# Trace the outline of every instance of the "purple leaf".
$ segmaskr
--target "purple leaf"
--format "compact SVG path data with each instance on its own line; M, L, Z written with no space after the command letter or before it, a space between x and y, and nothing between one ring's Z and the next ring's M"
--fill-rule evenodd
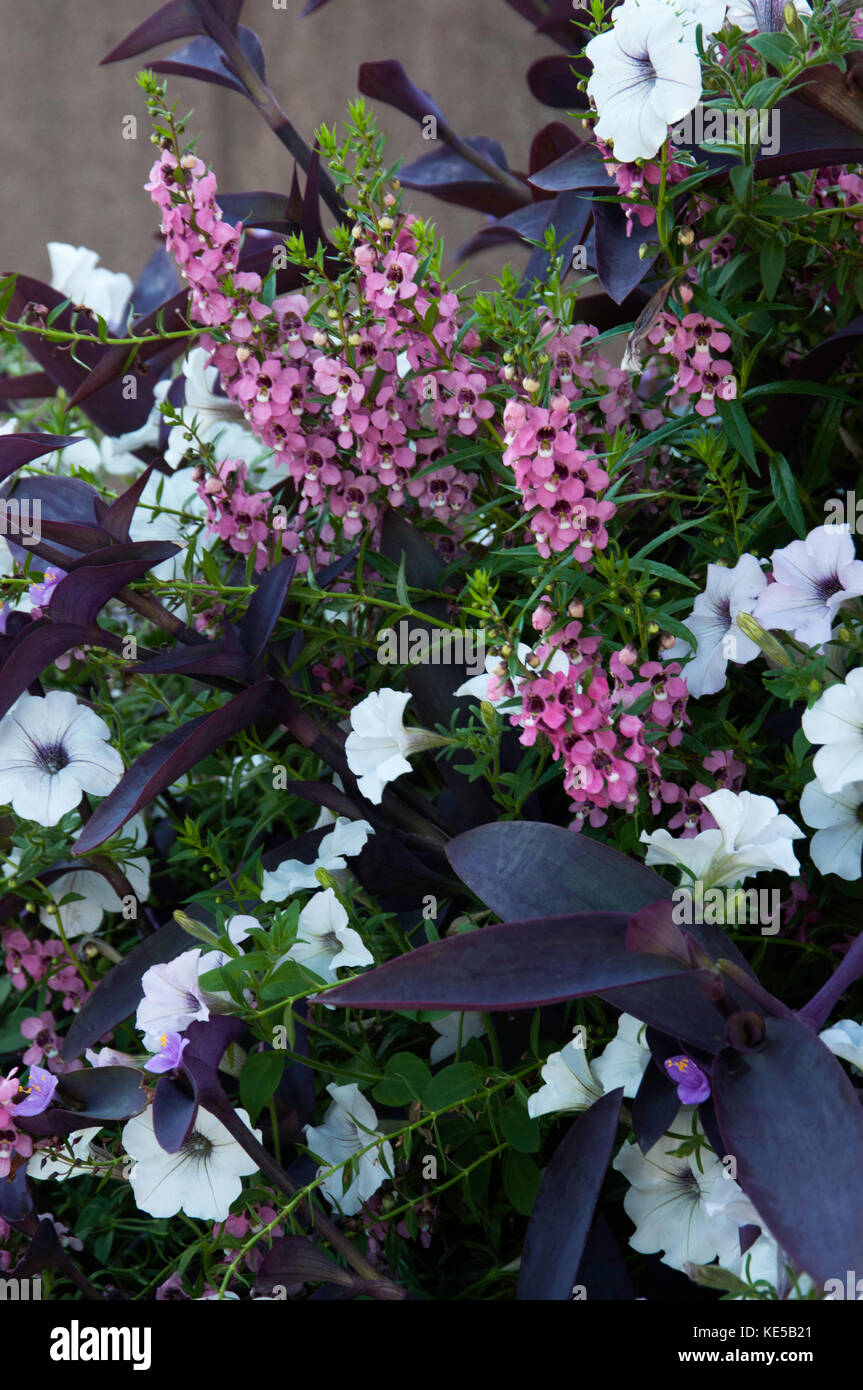
M149 65L152 70L161 74L183 76L226 87L245 95L249 95L246 84L235 75L229 62L218 43L209 36L201 36L193 39L181 48ZM259 77L265 82L266 76L264 54L257 34L245 26L240 26L236 36L241 48Z
M812 382L823 381L834 375L842 362L855 348L863 334L863 316L858 316L843 328L825 337L823 341L796 362L785 374L784 381L804 380ZM765 440L776 450L785 451L800 438L806 419L819 397L801 392L798 396L783 394L770 405L759 428Z
M166 4L139 25L100 62L104 65L137 55L159 45L184 37L206 33L205 25L199 7L191 0L170 0ZM233 33L237 33L237 24L244 0L205 0L200 9L212 8L225 22Z
M580 245L592 210L591 201L577 191L563 191L550 202L546 201L542 204L547 210L546 224L554 227L564 268L571 264L575 245ZM536 247L531 254L522 279L522 286L526 291L535 281L546 282L551 268L551 258L544 247Z
M638 286L650 270L655 257L648 257L643 260L639 258L640 234L636 229L631 237L627 235L629 225L623 212L617 204L595 202L593 206L596 241L596 268L599 281L608 295L619 305Z
M17 700L51 663L60 656L92 639L92 635L87 628L75 623L52 623L45 619L28 625L13 642L5 657L0 674L0 718L7 713Z
M578 147L565 154L546 167L530 174L529 183L546 192L558 192L570 189L614 190L616 186L611 176L607 173L601 153L594 143L580 143Z
M532 139L529 158L530 175L547 167L571 151L580 147L582 142L578 135L568 126L558 121L553 121L540 129Z
M156 1140L167 1153L176 1153L180 1151L192 1130L197 1112L197 1100L195 1092L190 1090L188 1084L168 1074L159 1078L153 1101L153 1127Z
M56 1134L66 1135L90 1126L94 1121L107 1123L126 1119L143 1111L147 1103L147 1096L142 1086L142 1075L137 1069L123 1066L109 1066L67 1073L60 1078L57 1094L58 1106L19 1121L19 1127L31 1135L45 1137ZM68 1109L70 1101L75 1103L75 1109Z
M224 746L235 735L259 720L276 719L285 714L290 701L283 686L271 681L263 681L233 698L213 713L200 716L168 735L139 758L117 786L104 800L84 827L75 843L73 852L77 855L88 853L116 833L126 821L205 757Z
M349 1007L411 1010L444 1008L465 1011L494 1011L530 1008L673 977L679 982L685 973L672 961L626 952L624 941L626 921L624 914L609 912L586 912L576 914L509 922L433 942L336 987L324 998Z
M263 191L251 191L246 193L218 194L217 202L227 220L234 225L241 220L245 225L284 233L295 229L297 220L289 216L289 197L285 194Z
M274 1241L270 1250L265 1254L257 1273L255 1289L256 1294L271 1294L275 1286L293 1286L297 1288L308 1282L328 1283L350 1288L355 1283L355 1276L340 1266L304 1236L288 1236ZM369 1288L364 1284L364 1292Z
M446 140L453 137L454 133L441 109L430 95L411 81L401 63L396 60L383 60L363 63L359 69L357 85L360 93L374 101L389 104L420 123L428 116L434 116L437 122L437 133L439 138Z
M623 1091L620 1087L597 1101L575 1121L543 1172L542 1184L529 1221L521 1257L517 1298L521 1300L566 1301L570 1298L616 1138Z
M179 552L179 547L168 541L127 543L92 552L77 563L75 568L58 584L50 599L49 611L52 622L91 624L106 603L128 584L146 574L151 569Z
M468 207L500 218L522 205L512 191L453 149L443 145L402 168L399 173L399 180L405 187L422 192L428 192L446 202ZM508 167L504 153L498 142L484 136L467 138L464 143L488 158L507 173Z
M103 517L103 528L116 542L130 542L130 527L137 504L152 474L152 465L143 471L137 480L111 503Z
M20 401L50 397L56 394L56 385L46 373L36 372L12 376L0 376L0 400Z
M565 109L569 112L583 112L589 110L589 102L585 92L579 89L579 78L589 74L592 69L589 60L582 56L574 57L550 55L535 61L528 70L527 80L530 91L537 100L548 106Z
M672 887L652 870L603 843L552 825L527 822L503 822L475 827L447 843L446 854L457 875L503 920L598 910L632 914L648 904L672 897Z
M0 437L0 483L20 467L31 463L47 454L64 447L80 442L85 436L66 436L24 432Z
M664 1059L680 1052L680 1045L675 1041L648 1029L648 1041L651 1045L651 1058L644 1072L632 1104L632 1120L635 1139L642 1153L646 1154L670 1127L680 1107L677 1090L660 1064Z
M193 946L193 939L173 920L132 948L97 985L80 1010L74 1017L62 1045L61 1052L64 1061L71 1061L134 1012L142 996L141 977L152 965L165 963ZM196 908L199 918L202 913Z
M300 17L307 17L321 8L330 1L328 0L308 0L302 12Z
M574 1282L583 1286L592 1301L634 1301L635 1295L626 1261L602 1214L598 1213L594 1220Z
M737 1179L782 1249L819 1283L838 1277L844 1285L847 1270L863 1270L863 1114L857 1093L839 1063L808 1026L798 1020L768 1018L766 1043L756 1052L722 1051L713 1071L713 1101L725 1152L736 1156Z
M816 1029L822 1028L834 1006L851 985L863 975L863 936L858 936L829 980L804 1007L799 1016Z
M517 209L504 217L483 226L466 242L455 251L453 259L459 264L475 253L509 241L521 242L541 240L549 219L549 201L543 200Z
M152 382L133 366L128 371L135 381L136 395L130 399L119 381L111 381L89 397L85 412L94 423L108 435L115 436L140 428L146 421L153 403ZM122 352L124 364L128 357L128 348L108 349L98 343L77 343L74 361L66 344L51 344L32 332L18 334L21 344L57 385L63 388L73 400L78 389L109 351ZM19 274L8 312L9 317L20 321L29 304L40 303L53 310L68 298L42 282ZM52 325L56 330L72 331L73 308L69 306L54 319ZM96 318L78 312L76 316L78 330L95 334L97 326Z
M165 301L179 292L181 286L175 263L165 247L161 245L154 250L141 271L131 293L122 317L124 324L131 310L137 319L145 316Z
M0 1218L11 1224L25 1220L28 1214L33 1208L32 1198L27 1182L26 1163L23 1163L9 1178L0 1180Z
M239 627L240 641L253 660L257 660L263 653L279 618L294 574L296 562L294 557L287 557L262 576Z

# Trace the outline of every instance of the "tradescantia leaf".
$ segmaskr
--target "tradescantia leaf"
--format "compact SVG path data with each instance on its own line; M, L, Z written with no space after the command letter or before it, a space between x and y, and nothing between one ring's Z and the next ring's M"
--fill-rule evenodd
M117 787L103 801L80 833L73 849L75 855L86 854L112 836L131 817L202 759L223 746L239 732L261 719L274 719L285 715L291 702L284 688L276 682L262 681L236 696L215 712L200 716L168 735L142 756L125 775Z
M170 0L139 25L100 62L104 65L143 53L156 46L188 36L206 34L204 15L209 8L226 23L235 34L244 0L180 0Z
M16 1123L32 1136L67 1135L95 1123L123 1120L141 1112L147 1104L147 1096L142 1086L141 1073L135 1068L120 1066L108 1066L66 1073L60 1079L54 1105L40 1114L22 1118Z
M0 483L20 468L54 451L82 441L83 436L64 436L24 432L0 437Z
M429 94L415 85L408 76L402 64L394 59L362 63L359 70L357 84L360 93L372 100L390 105L421 123L426 117L433 116L437 122L438 138L446 140L454 134L441 109Z
M245 649L253 660L257 660L263 653L281 614L292 580L296 565L296 558L291 556L284 559L263 575L239 625L239 637Z
M218 43L208 36L199 36L164 58L149 64L151 70L161 74L191 77L214 85L220 85L249 96L245 83L233 73L230 65ZM237 32L238 43L255 71L262 80L266 80L265 57L258 37L254 31L241 25Z
M858 1095L838 1061L809 1027L798 1019L767 1019L765 1041L757 1051L741 1052L727 1048L720 1053L712 1074L712 1097L725 1152L736 1156L738 1181L781 1248L820 1284L837 1277L844 1286L847 1270L863 1270L863 1114Z
M533 96L547 106L564 109L568 112L582 112L589 110L589 101L584 90L579 87L579 80L591 72L590 61L582 56L569 56L549 55L535 61L527 71L527 82Z
M639 255L640 240L637 235L628 235L628 222L620 206L614 203L594 202L595 254L597 276L604 290L617 304L621 304L640 283L648 273L655 257L648 256L642 260Z
M598 1100L576 1120L544 1170L541 1187L529 1221L522 1253L517 1296L519 1300L567 1301L570 1297L590 1231L596 1206L616 1138L623 1091L620 1087Z
M78 623L53 623L45 619L27 625L16 637L7 651L0 672L0 717L6 714L18 699L52 662L62 655L92 639L92 631Z
M453 869L467 886L503 920L599 910L631 914L660 899L671 899L672 890L669 884L652 870L607 845L552 825L527 822L501 822L475 827L447 843L446 852Z
M422 156L400 170L399 180L405 187L422 192L428 192L446 202L468 207L500 218L523 205L513 192L456 151L445 145ZM503 170L508 172L506 157L498 142L487 137L479 136L465 139L464 143L487 157Z
M75 564L75 568L58 584L51 597L48 609L52 622L91 624L106 603L128 584L144 575L155 566L179 553L179 547L170 541L130 542L94 551Z
M190 1082L166 1074L159 1077L153 1102L153 1126L156 1140L167 1153L178 1153L192 1131L197 1110L197 1098L193 1087Z

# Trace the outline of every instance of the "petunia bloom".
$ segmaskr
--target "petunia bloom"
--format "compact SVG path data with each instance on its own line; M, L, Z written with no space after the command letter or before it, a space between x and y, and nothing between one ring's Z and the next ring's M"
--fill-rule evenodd
M154 1132L152 1105L129 1120L122 1131L122 1145L134 1162L129 1178L137 1208L154 1217L170 1217L182 1210L187 1216L199 1219L221 1221L228 1217L231 1206L242 1191L241 1178L257 1172L257 1164L216 1117L199 1106L193 1130L178 1153L169 1153L160 1146ZM253 1130L247 1112L238 1108L236 1115L257 1139L261 1138L260 1130Z
M781 629L790 633L807 646L823 646L830 638L833 624L841 605L863 593L863 562L856 559L853 540L847 526L823 525L812 530L804 540L795 540L782 549L774 551L771 557L775 581L762 591L752 611L753 616L765 629Z
M767 582L756 557L744 553L733 568L708 564L706 590L696 598L692 613L684 622L697 639L697 652L684 668L683 673L690 694L696 698L716 693L725 686L727 661L744 664L759 655L759 647L739 629L735 621L738 613L751 613ZM678 639L664 654L666 659L682 659L692 650L686 641Z
M56 825L63 816L78 805L85 791L103 797L115 788L125 770L121 756L107 741L111 732L103 720L68 692L52 691L46 696L23 696L0 722L0 793L18 816L49 826Z
M350 715L351 730L346 739L345 750L349 768L357 776L359 792L374 804L380 804L385 786L391 781L411 770L409 756L424 749L445 744L448 739L424 729L406 729L403 722L404 711L411 694L384 688L369 695L352 709Z
M851 783L863 780L863 666L850 671L844 682L829 686L811 708L804 712L802 719L803 731L810 743L823 745L815 755L813 762L814 772L824 792L832 796Z
M680 867L682 883L689 878L701 881L705 888L730 887L762 871L778 869L795 877L800 872L791 841L803 836L803 832L785 815L781 814L771 798L747 792L735 793L726 788L702 797L702 802L716 822L717 828L704 831L693 837L676 839L666 830L641 833L640 840L648 846L646 864L672 864Z
M356 1084L338 1085L333 1083L326 1088L333 1099L321 1126L304 1126L308 1147L326 1168L335 1166L335 1170L318 1185L332 1206L346 1216L356 1215L364 1204L394 1172L393 1148L376 1130L377 1116L369 1101L361 1094ZM353 1157L357 1161L353 1180L345 1189L343 1165ZM356 1156L370 1145L374 1145L357 1160Z

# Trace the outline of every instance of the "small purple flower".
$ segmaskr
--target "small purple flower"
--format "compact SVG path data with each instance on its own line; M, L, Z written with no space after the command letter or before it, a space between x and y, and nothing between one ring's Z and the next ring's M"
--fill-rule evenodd
M39 584L32 585L29 590L29 597L32 604L42 609L47 608L55 589L66 576L66 572L58 567L51 567L45 572L43 582Z
M677 1087L678 1097L682 1104L691 1105L698 1104L709 1098L711 1090L709 1079L703 1070L687 1055L677 1055L667 1059L664 1065L668 1074Z
M151 1058L145 1065L144 1069L153 1073L164 1073L178 1069L181 1064L183 1054L190 1040L175 1032L166 1032L159 1037L160 1052Z
M47 1109L53 1098L58 1082L57 1077L36 1065L32 1065L29 1074L29 1085L20 1089L26 1095L26 1099L15 1103L14 1112L16 1117L38 1115Z

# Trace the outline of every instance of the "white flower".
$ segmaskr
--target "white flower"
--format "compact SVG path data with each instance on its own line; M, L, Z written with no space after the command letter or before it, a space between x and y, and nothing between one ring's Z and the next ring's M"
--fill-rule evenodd
M231 942L238 946L248 938L249 931L260 926L258 919L250 915L240 914L231 918L226 925L226 931ZM229 960L234 958L225 951L219 950L212 950L203 954L198 963L198 979L208 972L222 967Z
M725 788L703 796L702 803L717 822L717 828L704 831L689 839L674 839L667 830L641 832L640 840L648 846L646 864L675 864L708 887L731 887L763 870L778 869L794 877L800 872L791 841L804 833L786 816L781 814L771 798L747 792L735 793ZM681 882L688 876L683 872Z
M103 317L113 330L122 327L122 315L133 289L133 282L126 273L112 273L104 267L98 267L99 255L84 247L75 247L69 244L52 242L47 245L51 268L51 287L72 301L73 305L84 305Z
M651 1055L645 1040L647 1026L632 1015L624 1013L619 1018L616 1036L591 1063L591 1070L606 1094L619 1087L623 1087L624 1096L630 1099L635 1097Z
M28 1177L39 1179L56 1178L59 1182L69 1178L92 1174L90 1146L92 1141L100 1132L100 1126L70 1133L66 1140L56 1143L52 1148L36 1150L28 1161L27 1172Z
M257 1165L217 1118L199 1106L193 1131L179 1153L169 1154L159 1145L154 1133L152 1106L127 1122L122 1133L122 1146L135 1162L129 1177L137 1207L154 1217L170 1217L182 1210L190 1217L204 1220L223 1221L228 1217L231 1206L243 1190L240 1178L257 1172ZM260 1140L260 1130L253 1130L246 1110L238 1109L236 1113L244 1125Z
M315 861L310 864L297 860L284 861L273 871L264 871L261 898L262 902L280 902L299 891L319 888L316 870L323 869L335 876L346 869L346 859L360 853L370 834L374 833L373 827L365 820L354 821L340 817L330 833L321 838Z
M376 1131L377 1117L374 1109L355 1084L339 1086L333 1083L326 1088L333 1099L321 1126L304 1126L308 1146L325 1168L344 1163L377 1139L382 1142L359 1158L354 1181L343 1191L343 1169L339 1168L320 1183L320 1189L334 1207L346 1216L356 1215L364 1204L394 1172L393 1147Z
M374 804L380 804L386 784L412 769L407 757L413 753L448 742L445 738L423 729L405 729L403 722L404 710L411 697L409 693L384 688L372 693L353 707L350 713L350 730L344 746L350 771L358 778L359 792Z
M348 926L348 915L330 887L313 896L299 914L297 941L281 960L291 960L304 966L328 983L336 982L338 967L365 966L374 964L374 959L357 932Z
M133 541L156 540L171 541L180 547L179 552L153 568L150 572L155 578L163 580L183 579L185 558L186 531L197 533L197 548L212 549L219 541L218 534L202 529L206 516L206 505L198 495L193 468L183 468L170 475L153 472L145 485L130 524L130 536Z
M783 13L786 0L729 0L726 23L740 28L743 32L764 31L780 32L785 26ZM806 0L791 0L798 15L808 16L813 12Z
M105 912L115 913L123 910L123 902L103 875L94 870L76 869L56 879L46 887L55 904L68 894L81 894L79 900L59 906L59 919L66 937L71 939L98 931ZM127 879L138 903L145 903L149 893L150 865L146 856L138 856L132 859L119 862L119 867ZM143 817L137 814L122 828L123 837L134 837L137 846L142 847L147 838ZM43 906L39 911L40 923L59 936L57 917Z
M742 665L759 655L759 647L739 629L735 620L739 613L751 613L758 597L766 587L767 581L756 558L744 553L733 568L708 564L706 590L695 600L692 613L684 622L697 639L697 652L682 671L690 693L696 698L716 693L725 686L728 659ZM666 659L683 659L691 650L689 644L678 639L664 654Z
M162 1035L171 1032L181 1033L194 1021L206 1021L209 1017L209 1009L204 999L198 982L200 965L201 947L181 953L172 961L151 966L142 977L143 997L137 1008L136 1028L144 1033L144 1044L150 1052L160 1051Z
M814 780L805 787L800 800L801 813L806 824L818 830L810 843L810 853L813 861L821 874L834 873L848 881L861 878L861 856L863 852L863 781L851 783L834 793L827 794L818 781Z
M612 28L592 39L584 49L594 68L587 88L600 116L594 128L598 137L613 143L615 159L623 162L653 158L667 137L669 126L686 116L701 99L701 69L694 39L694 29L661 0L630 1L615 12Z
M460 685L454 692L455 697L469 696L482 700L496 702L504 698L504 685L511 684L513 691L517 691L525 677L506 675L502 680L496 675L501 665L506 666L499 655L488 654L485 659L485 673L471 678ZM570 663L563 651L555 650L549 662L537 669L536 674L554 674L558 672L567 673ZM518 660L523 666L533 650L527 643L519 643L517 649Z
M675 1157L672 1151L680 1147L682 1139L666 1134L644 1156L636 1144L626 1142L611 1165L626 1177L631 1185L624 1200L624 1209L637 1228L628 1241L634 1250L647 1254L663 1251L662 1263L682 1271L686 1263L707 1264L717 1257L723 1267L739 1253L739 1222L733 1209L707 1205L718 1184L726 1183L740 1191L735 1182L725 1177L725 1170L714 1153L705 1145L687 1157ZM682 1109L671 1128L676 1135L690 1134L693 1112Z
M863 780L863 667L858 667L849 673L844 683L837 683L828 687L814 705L802 715L803 731L810 743L823 745L813 759L813 770L823 790L830 795L839 792L850 783Z
M762 591L753 610L753 616L766 629L781 629L790 633L807 646L821 646L830 640L833 622L842 604L863 593L863 562L856 560L853 540L847 526L823 525L811 531L804 540L795 540L782 549L773 552L771 559L775 581Z
M432 1020L431 1026L440 1036L433 1044L430 1051L430 1062L434 1064L452 1055L470 1039L484 1035L485 1027L481 1013L467 1013L452 1012L437 1020Z
M184 405L178 411L183 423L171 427L164 455L165 460L171 468L177 468L188 454L198 454L198 443L188 441L189 426L193 426L198 442L214 445L216 462L235 458L251 466L269 452L242 422L242 413L227 396L216 394L215 387L218 380L218 368L207 365L210 354L202 348L192 348L183 364L185 383ZM170 384L161 385L156 395L166 396ZM281 482L286 475L283 469L277 476Z
M106 723L90 709L78 703L73 693L52 691L44 697L22 696L0 723L0 794L19 816L49 826L56 825L63 816L78 805L85 791L104 797L118 784L125 770L121 756L107 741L111 733Z
M528 1114L534 1118L557 1111L574 1111L586 1109L603 1094L603 1087L593 1075L583 1047L572 1040L559 1052L551 1054L540 1071L544 1085L528 1099Z
M820 1039L834 1055L848 1062L858 1070L863 1072L863 1026L848 1018L837 1022L819 1034Z

